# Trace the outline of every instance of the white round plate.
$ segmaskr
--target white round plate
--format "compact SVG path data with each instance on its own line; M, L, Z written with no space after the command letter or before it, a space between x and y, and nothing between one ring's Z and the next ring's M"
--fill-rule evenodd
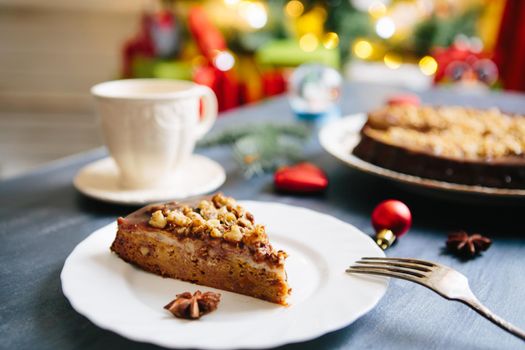
M245 207L253 213L257 221L266 224L271 244L278 249L284 249L289 255L285 265L292 292L288 307L221 290L221 303L216 311L196 321L176 319L163 308L176 294L187 291L219 291L211 288L166 278L142 271L125 262L110 252L109 248L115 236L116 223L109 225L93 233L76 247L65 262L61 275L62 289L73 308L97 325L133 340L151 343L172 348L196 348L217 349L273 347L289 343L309 340L346 326L373 308L384 294L387 287L387 279L378 277L349 275L344 271L351 263L364 256L384 257L384 253L369 237L354 227L330 216L302 208L267 202L241 202Z
M353 155L353 150L360 141L360 132L367 119L366 114L358 114L350 115L326 124L319 132L319 140L322 147L329 153L340 160L354 168L367 173L380 176L410 186L406 187L414 190L418 189L425 193L437 194L440 192L448 198L447 193L457 198L454 194L469 195L479 196L480 195L503 199L514 198L512 199L525 198L525 190L487 187L467 185L434 180L406 174L390 170L367 162Z
M173 174L171 182L162 188L131 190L124 189L120 187L118 169L112 158L108 157L94 162L85 166L79 171L74 180L74 186L82 193L93 198L108 202L129 205L143 205L149 203L180 199L212 192L223 184L226 178L226 172L219 163L201 155L194 154L178 171Z

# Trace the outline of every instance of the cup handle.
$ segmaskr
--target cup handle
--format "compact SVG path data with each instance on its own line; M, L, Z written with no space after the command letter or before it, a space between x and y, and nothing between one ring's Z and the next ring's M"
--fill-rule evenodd
M217 117L218 111L218 104L216 96L212 89L206 86L201 86L198 87L200 91L198 93L201 97L203 102L204 112L202 118L197 126L196 133L196 139L199 140L210 130L214 123Z

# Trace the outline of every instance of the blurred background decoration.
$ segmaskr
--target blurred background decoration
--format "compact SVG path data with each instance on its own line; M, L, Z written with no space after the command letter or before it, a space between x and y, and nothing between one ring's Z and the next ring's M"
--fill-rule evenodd
M453 84L461 89L476 90L501 87L497 66L493 60L498 42L498 34L505 7L513 6L513 0L337 0L314 1L300 0L251 1L245 0L171 1L165 0L153 4L136 20L140 27L136 34L125 43L122 50L122 77L146 77L188 79L210 86L218 94L221 111L284 92L291 69L304 63L314 62L342 70L346 79L401 85L412 88L426 88L432 84Z
M188 79L210 86L217 93L222 111L284 92L294 68L305 63L314 63L337 69L345 80L388 84L398 88L424 89L436 84L449 86L468 93L500 88L525 91L525 0L271 0L204 0L200 1L122 0L113 1L99 0L80 1L58 0L1 0L0 6L0 178L8 177L48 161L93 148L100 145L89 88L98 82L125 77L148 77Z

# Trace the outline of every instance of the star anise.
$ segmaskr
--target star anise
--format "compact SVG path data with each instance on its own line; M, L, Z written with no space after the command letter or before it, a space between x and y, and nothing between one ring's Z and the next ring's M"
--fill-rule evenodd
M197 319L204 315L213 311L217 308L220 301L221 294L212 292L207 292L203 293L198 290L193 295L189 292L185 292L177 295L175 299L163 307L172 313L175 317L189 319Z
M485 251L491 246L492 241L488 238L476 233L477 234L468 235L468 233L464 231L459 231L449 235L446 244L448 250L453 253L461 257L466 258L472 258L481 253L479 252Z

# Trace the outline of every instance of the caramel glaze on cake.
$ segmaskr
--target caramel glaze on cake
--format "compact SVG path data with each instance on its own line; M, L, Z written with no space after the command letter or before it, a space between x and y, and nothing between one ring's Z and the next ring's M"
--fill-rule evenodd
M361 140L353 151L356 156L368 162L394 171L447 182L490 187L525 189L525 117L507 115L495 109L487 110L479 110L461 107L441 107L398 105L384 107L369 114L367 122L361 132Z
M117 235L110 249L124 260L145 270L165 277L169 277L251 296L286 306L286 299L290 292L284 267L285 252L275 250L269 243L264 226L255 224L253 215L246 211L231 198L216 193L216 195L184 204L175 202L147 206L131 214L125 218L119 218Z

